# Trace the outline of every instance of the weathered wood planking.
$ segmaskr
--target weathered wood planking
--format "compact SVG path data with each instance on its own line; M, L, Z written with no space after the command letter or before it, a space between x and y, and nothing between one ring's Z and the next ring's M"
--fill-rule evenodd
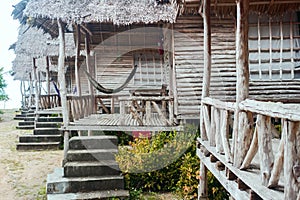
M92 115L90 116L71 123L64 130L96 130L119 131L174 131L172 130L182 131L184 127L178 126L166 126L164 122L160 118L158 114L152 114L148 124L145 126L140 126L136 119L133 119L130 114L123 115L119 114L103 114L99 115ZM122 124L119 123L122 121Z

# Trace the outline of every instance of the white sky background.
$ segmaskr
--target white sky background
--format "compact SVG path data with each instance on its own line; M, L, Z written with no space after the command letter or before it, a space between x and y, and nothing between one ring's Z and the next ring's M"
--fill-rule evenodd
M12 5L16 4L21 0L2 0L0 10L1 15L0 20L0 49L1 47L0 56L0 67L4 67L4 73L12 69L12 62L15 57L13 50L8 50L11 44L15 43L17 40L18 31L19 23L17 20L13 20L11 13L13 9ZM20 81L13 81L13 77L8 74L3 74L4 78L8 86L5 90L9 97L9 101L5 102L0 102L0 109L17 108L21 108L21 98L20 85Z

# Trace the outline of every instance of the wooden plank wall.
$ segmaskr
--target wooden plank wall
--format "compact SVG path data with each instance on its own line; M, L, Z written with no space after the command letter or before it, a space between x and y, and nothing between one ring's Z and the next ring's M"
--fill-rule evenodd
M178 118L185 119L195 119L199 118L200 112L202 85L203 63L203 22L201 16L180 16L174 26L174 46L175 68L175 72L177 88L178 102ZM236 80L235 67L235 32L233 19L224 19L212 18L212 67L211 90L211 96L223 100L231 101L235 99L235 84Z

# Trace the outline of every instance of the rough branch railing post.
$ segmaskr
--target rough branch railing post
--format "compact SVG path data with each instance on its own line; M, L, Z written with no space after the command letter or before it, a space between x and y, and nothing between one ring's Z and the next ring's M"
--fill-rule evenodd
M258 115L257 118L257 125L256 123L257 128L258 142L259 146L258 149L260 160L260 168L262 179L262 185L267 186L271 175L271 171L274 163L274 159L272 147L272 143L271 122L271 117L260 115Z
M298 179L300 174L299 173L299 169L294 168L296 167L300 168L299 167L299 160L297 154L298 153L299 155L299 149L296 149L297 143L296 145L297 136L297 134L299 138L299 133L300 123L298 122L285 121L284 122L287 129L286 134L288 135L285 137L284 158L284 171L285 185L284 189L285 199L297 199L298 191L299 193Z
M249 97L249 65L248 61L249 57L248 40L248 24L249 4L249 0L237 0L237 17L236 40L236 67L237 73L236 96L236 109L234 119L233 136L234 136L233 140L234 166L239 167L241 166L244 159L250 146L251 141L253 133L251 129L252 125L251 118L252 118L251 113L241 112L238 106L239 103Z
M202 93L202 99L209 96L209 92L211 75L211 28L210 11L211 1L209 0L204 0L203 3L203 12L202 14L204 26L204 70L203 74ZM207 169L205 165L201 162L200 165L200 178L198 190L198 195L199 199L207 199L208 194L207 191L208 191L207 186L208 185L207 180ZM205 127L204 123L205 117L203 114L204 108L203 104L201 101L200 125L201 137L204 141L208 139L208 134L210 134Z

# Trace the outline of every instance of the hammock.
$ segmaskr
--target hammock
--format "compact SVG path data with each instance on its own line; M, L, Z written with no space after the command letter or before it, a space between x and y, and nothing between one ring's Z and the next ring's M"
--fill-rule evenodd
M56 84L54 83L56 82L52 82L54 86L54 88L60 98L60 92Z
M123 90L128 84L134 76L136 72L137 68L137 65L135 65L131 72L124 83L119 87L115 89L109 89L104 87L93 78L85 69L81 68L84 71L92 85L99 91L106 94L110 94L117 93Z

